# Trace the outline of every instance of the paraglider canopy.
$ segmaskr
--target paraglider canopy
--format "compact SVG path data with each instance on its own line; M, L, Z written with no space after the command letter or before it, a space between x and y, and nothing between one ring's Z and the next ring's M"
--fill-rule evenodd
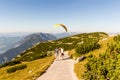
M67 27L63 24L56 24L53 26L58 27L63 27L64 28L67 33L68 31Z

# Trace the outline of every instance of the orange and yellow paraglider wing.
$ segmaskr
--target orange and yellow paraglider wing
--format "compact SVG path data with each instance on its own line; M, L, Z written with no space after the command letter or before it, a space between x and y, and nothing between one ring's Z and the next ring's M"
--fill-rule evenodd
M63 27L67 33L67 31L68 31L66 26L62 24L56 24L53 26L58 27Z
M66 26L62 24L60 25L65 29L66 33L68 31Z

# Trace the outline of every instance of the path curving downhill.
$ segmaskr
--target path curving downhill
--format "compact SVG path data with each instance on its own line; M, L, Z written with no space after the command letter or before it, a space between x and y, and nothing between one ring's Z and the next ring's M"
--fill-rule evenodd
M50 66L46 72L47 73L45 73L38 78L37 80L78 80L74 72L74 65L75 61L71 59L69 59L68 52L65 52L65 55L64 60L55 60L51 66Z

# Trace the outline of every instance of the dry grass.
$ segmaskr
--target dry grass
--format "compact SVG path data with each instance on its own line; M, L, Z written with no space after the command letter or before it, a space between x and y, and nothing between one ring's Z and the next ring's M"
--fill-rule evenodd
M27 66L27 68L22 70L17 71L13 73L10 73L10 74L5 71L9 68L10 68L10 66L6 67L0 69L0 80L34 80L43 73L45 72L45 71L50 65L53 61L54 60L54 56L50 56L52 57L48 57L41 59L36 60L34 61L28 62L24 62L21 64L26 64Z
M69 38L78 39L81 37L73 36Z
M79 62L74 65L75 66L74 70L79 80L83 79L82 78L82 75L84 72L86 70L84 66L87 62L87 60L86 60Z
M99 57L100 52L101 53L104 53L105 52L107 48L107 44L108 42L112 42L113 40L112 36L111 38L110 36L108 39L104 41L100 41L99 43L101 46L101 48L90 52L85 55L87 55L91 54L91 53L97 57ZM83 79L82 78L82 76L84 72L84 71L87 69L83 66L88 62L87 59L84 60L75 64L75 66L74 70L79 80Z

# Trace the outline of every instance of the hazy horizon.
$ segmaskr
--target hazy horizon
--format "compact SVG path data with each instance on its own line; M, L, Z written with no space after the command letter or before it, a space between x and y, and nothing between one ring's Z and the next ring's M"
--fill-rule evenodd
M59 33L57 34L62 33L91 33L96 32L96 31L92 31L82 32L66 32L62 31L64 32L0 32L0 34L25 34L38 33L50 33L54 34ZM106 33L116 33L114 34L119 33L120 33L120 32L104 32ZM104 31L97 31L98 32L102 32Z
M65 31L61 28L56 28L55 29L54 24L58 23L62 23L66 25L68 27L68 31L71 32L120 32L119 30L120 24L120 0L0 0L0 12L1 10L0 17L0 33L22 32L40 32L49 33L53 32L54 33L59 32L63 32Z

